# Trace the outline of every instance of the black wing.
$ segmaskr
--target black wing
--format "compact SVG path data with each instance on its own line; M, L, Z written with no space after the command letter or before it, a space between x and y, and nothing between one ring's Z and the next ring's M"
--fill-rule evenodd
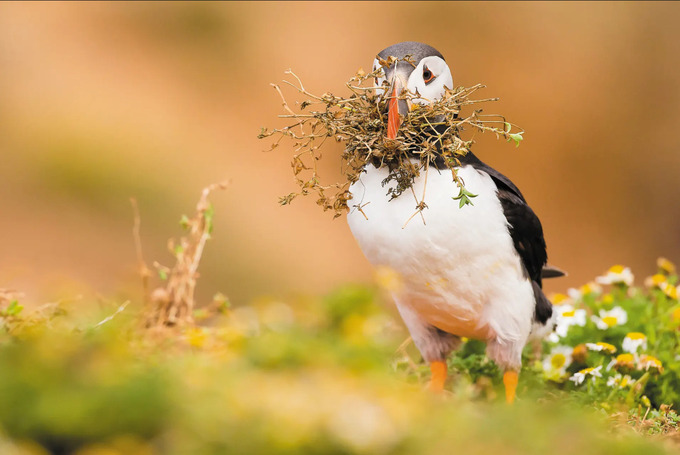
M494 181L498 189L497 193L509 227L509 231L515 247L521 259L530 280L531 280L536 301L535 318L538 322L545 323L550 317L552 313L552 306L541 290L542 286L543 269L547 262L547 251L542 226L539 219L527 203L519 189L504 175L482 162L469 152L468 154L461 159L461 164L470 164L477 170L487 173Z
M469 152L461 161L464 164L470 164L477 170L487 173L494 181L498 189L498 195L506 218L509 225L509 230L515 247L522 260L530 279L542 286L542 270L547 261L547 252L541 222L528 205L519 189L504 175L482 162Z

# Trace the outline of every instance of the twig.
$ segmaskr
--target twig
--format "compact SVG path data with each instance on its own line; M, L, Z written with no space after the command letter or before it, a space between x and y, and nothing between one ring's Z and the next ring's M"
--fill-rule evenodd
M131 196L130 201L133 211L133 236L137 258L138 268L138 272L142 278L143 294L143 302L148 304L149 290L149 279L151 275L151 271L147 266L143 258L141 237L140 232L141 220L137 202L135 198Z
M120 313L125 310L125 308L129 305L130 301L125 301L114 313L109 316L105 318L94 326L94 328L97 328L106 323L112 320L113 320L114 317Z

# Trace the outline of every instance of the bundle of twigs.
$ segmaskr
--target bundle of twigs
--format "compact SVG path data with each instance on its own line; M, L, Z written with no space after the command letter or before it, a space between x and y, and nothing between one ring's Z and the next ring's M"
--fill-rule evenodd
M473 109L468 116L460 116L464 107L499 99L493 98L474 100L469 96L485 86L481 84L447 90L442 98L423 105L413 101L421 98L419 94L405 91L398 97L407 101L412 110L402 120L396 140L387 139L387 104L390 98L383 94L384 90L374 84L384 73L381 68L368 74L360 69L346 84L351 94L346 98L328 93L318 96L307 91L299 77L290 70L286 71L296 82L282 81L304 97L303 101L296 103L299 108L298 113L291 109L279 85L271 84L281 97L286 114L278 116L293 121L290 125L277 129L262 128L259 138L276 138L270 149L277 148L284 138L292 139L295 152L291 163L296 183L301 189L281 198L279 203L286 205L299 195L315 195L317 204L325 211L332 210L336 218L348 209L347 201L351 198L348 187L358 180L363 168L370 163L389 167L389 177L382 183L397 182L386 193L393 198L411 188L416 177L428 170L430 165L438 161L442 162L452 171L452 177L459 187L459 194L454 198L460 201L460 206L471 203L472 194L466 191L455 170L460 164L458 158L468 152L474 141L461 139L461 133L467 128L483 132L491 132L508 140L521 141L523 132L511 133L512 125L499 115L482 115L482 109ZM322 157L321 148L328 139L346 143L342 156L344 181L322 185L317 172L317 163ZM381 63L386 68L397 61L391 57ZM426 207L425 201L419 201L417 211Z

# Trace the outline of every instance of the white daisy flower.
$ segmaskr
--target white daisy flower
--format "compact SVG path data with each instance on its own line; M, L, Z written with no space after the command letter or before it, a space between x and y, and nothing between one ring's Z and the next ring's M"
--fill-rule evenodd
M638 369L643 370L641 369L647 370L652 369L656 370L661 373L663 370L662 362L658 358L648 355L642 355L638 361Z
M552 349L550 353L543 361L543 369L547 376L552 377L560 378L565 375L566 369L572 362L572 356L573 348L561 345L563 346L557 346Z
M653 288L655 287L660 289L662 285L666 284L666 276L662 274L656 274L654 275L649 277L645 279L644 283L646 287Z
M603 288L598 284L594 282L590 282L578 288L569 288L567 291L568 296L575 301L581 300L584 296L592 294L601 294Z
M626 335L622 343L622 347L623 351L631 353L635 353L641 347L643 351L647 349L647 340L646 336L642 333L638 332L631 332Z
M602 365L599 366L594 368L586 368L581 370L570 377L569 380L574 381L575 385L579 385L583 383L588 375L592 377L593 383L597 377L602 377L600 370L602 369Z
M590 350L600 352L604 352L608 354L614 354L617 350L615 346L608 343L602 342L598 342L594 343L586 343L586 347Z
M628 286L632 285L634 280L634 276L629 268L621 265L614 265L609 269L605 275L597 277L596 280L597 283L605 285L614 284L624 284Z
M600 310L599 317L595 315L591 316L591 320L596 324L599 329L604 330L617 325L621 325L627 323L627 314L625 310L618 305L610 310Z
M678 299L678 288L667 282L664 282L659 286L662 291L670 298L676 300Z
M675 274L676 270L676 267L674 263L667 259L662 257L661 257L657 259L657 265L661 271L662 271L667 274Z
M624 370L628 371L635 368L636 356L630 353L624 353L619 355L609 363L606 369L608 371L614 368L617 370Z
M586 311L583 309L575 309L572 305L564 304L554 308L556 312L556 327L554 332L559 339L566 336L569 328L573 325L584 326L586 323Z
M612 387L624 388L632 386L636 382L628 375L622 375L618 372L616 375L608 378L607 382L607 386Z

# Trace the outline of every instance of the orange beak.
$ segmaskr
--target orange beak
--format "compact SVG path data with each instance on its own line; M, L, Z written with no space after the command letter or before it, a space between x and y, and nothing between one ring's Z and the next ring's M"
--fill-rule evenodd
M398 107L398 98L396 83L388 103L388 115L387 134L387 138L392 140L396 139L401 120L400 119Z

